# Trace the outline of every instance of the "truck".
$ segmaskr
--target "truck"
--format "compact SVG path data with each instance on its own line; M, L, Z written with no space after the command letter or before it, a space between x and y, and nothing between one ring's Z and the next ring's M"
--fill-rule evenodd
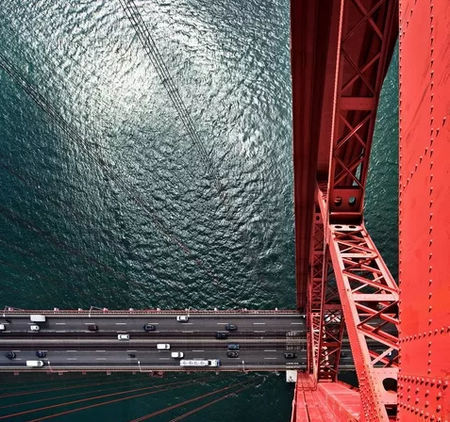
M221 363L220 360L216 359L204 359L186 360L182 359L181 361L180 359L180 366L185 367L219 367Z
M40 315L34 314L36 315L30 315L30 320L31 322L42 323L46 322L46 316L44 315Z

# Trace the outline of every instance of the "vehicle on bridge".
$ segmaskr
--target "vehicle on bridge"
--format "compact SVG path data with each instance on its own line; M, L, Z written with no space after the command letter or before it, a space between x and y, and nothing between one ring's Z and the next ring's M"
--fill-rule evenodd
M143 328L146 332L153 331L154 331L156 330L156 326L152 324L148 323L144 325Z
M171 352L171 357L177 359L182 359L184 357L184 353L182 352Z
M176 318L177 321L180 322L188 322L189 320L189 316L185 315L178 315Z
M39 358L45 358L47 354L47 352L45 351L36 351L36 356Z
M9 353L8 351L5 355L5 357L6 357L10 360L12 360L16 358L16 353L11 351Z
M221 363L222 362L218 359L197 359L193 360L180 360L180 366L187 367L219 367Z
M237 325L231 323L227 323L225 326L225 329L228 331L236 331L237 329Z
M166 344L161 343L157 344L157 350L170 350L170 344Z
M226 332L216 332L216 339L227 339L228 337L228 333Z
M239 356L239 352L234 350L231 350L227 351L227 357L230 358L238 358Z
M118 334L118 340L121 341L129 341L130 339L130 335L126 333L127 334Z
M32 324L34 325L30 325L30 330L34 332L38 332L40 330L40 326L36 324Z
M5 324L0 324L0 331L4 331L6 329Z
M91 324L87 326L88 330L91 331L98 331L98 326L95 324Z
M26 366L29 367L42 367L44 366L44 362L40 360L27 360L26 362Z
M238 344L230 343L232 344L228 344L227 348L229 349L227 350L238 350L240 349L240 345Z
M36 322L36 323L40 322L42 323L46 322L46 317L45 315L41 315L34 314L30 315L30 321L32 322Z

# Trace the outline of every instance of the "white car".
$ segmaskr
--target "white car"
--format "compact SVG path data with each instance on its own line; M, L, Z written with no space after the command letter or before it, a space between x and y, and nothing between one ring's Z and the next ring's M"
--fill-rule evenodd
M118 334L118 340L121 341L129 341L130 339L130 335L128 334Z
M29 367L42 367L44 366L44 362L40 360L27 360L26 362L26 366Z
M5 324L0 324L0 331L2 331L6 330Z
M157 344L157 350L169 350L170 348L170 344Z
M188 322L189 320L189 316L185 315L178 315L176 318L177 321L180 322Z
M35 324L31 325L30 326L30 330L36 332L38 332L40 330L40 326Z
M184 357L184 353L182 352L171 352L171 357L175 359L182 359Z

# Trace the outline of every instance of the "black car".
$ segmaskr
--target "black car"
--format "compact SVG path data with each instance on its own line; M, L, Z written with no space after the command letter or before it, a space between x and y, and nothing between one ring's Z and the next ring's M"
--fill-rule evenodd
M227 351L227 357L232 358L238 358L239 356L239 352L237 351Z
M131 358L136 358L136 354L132 353L128 353L128 357Z
M9 353L8 351L5 355L8 359L12 360L16 358L16 353L11 351Z
M88 330L91 331L98 331L98 326L95 324L91 324L89 325L88 326Z
M284 356L286 359L295 358L296 358L296 354L292 352L286 352L285 354L284 352Z
M148 332L150 331L154 331L156 330L156 326L152 324L147 323L147 324L144 325L143 329Z
M237 326L236 325L231 323L227 323L225 326L225 329L228 331L235 331L237 330Z
M216 332L216 339L227 339L228 337L228 333L224 332Z
M228 344L227 348L229 349L227 350L238 350L240 349L240 345L238 344Z
M36 351L36 356L40 358L45 358L47 356L47 352L43 351Z

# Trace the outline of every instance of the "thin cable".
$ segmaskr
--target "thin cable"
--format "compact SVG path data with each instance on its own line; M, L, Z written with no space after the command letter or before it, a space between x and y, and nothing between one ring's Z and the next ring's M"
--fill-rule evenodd
M250 383L245 386L239 389L226 394L223 396L206 403L206 404L202 405L187 412L182 414L175 418L170 420L169 422L177 422L184 419L189 416L198 412L208 407L229 397L235 394L237 394L251 387L252 386L256 385L256 383Z
M217 393L227 390L235 386L238 386L244 384L242 381L241 383L234 385L229 385L225 387L203 394L187 400L167 407L132 420L129 422L141 422L149 419L177 408L185 405L199 400L210 396Z

